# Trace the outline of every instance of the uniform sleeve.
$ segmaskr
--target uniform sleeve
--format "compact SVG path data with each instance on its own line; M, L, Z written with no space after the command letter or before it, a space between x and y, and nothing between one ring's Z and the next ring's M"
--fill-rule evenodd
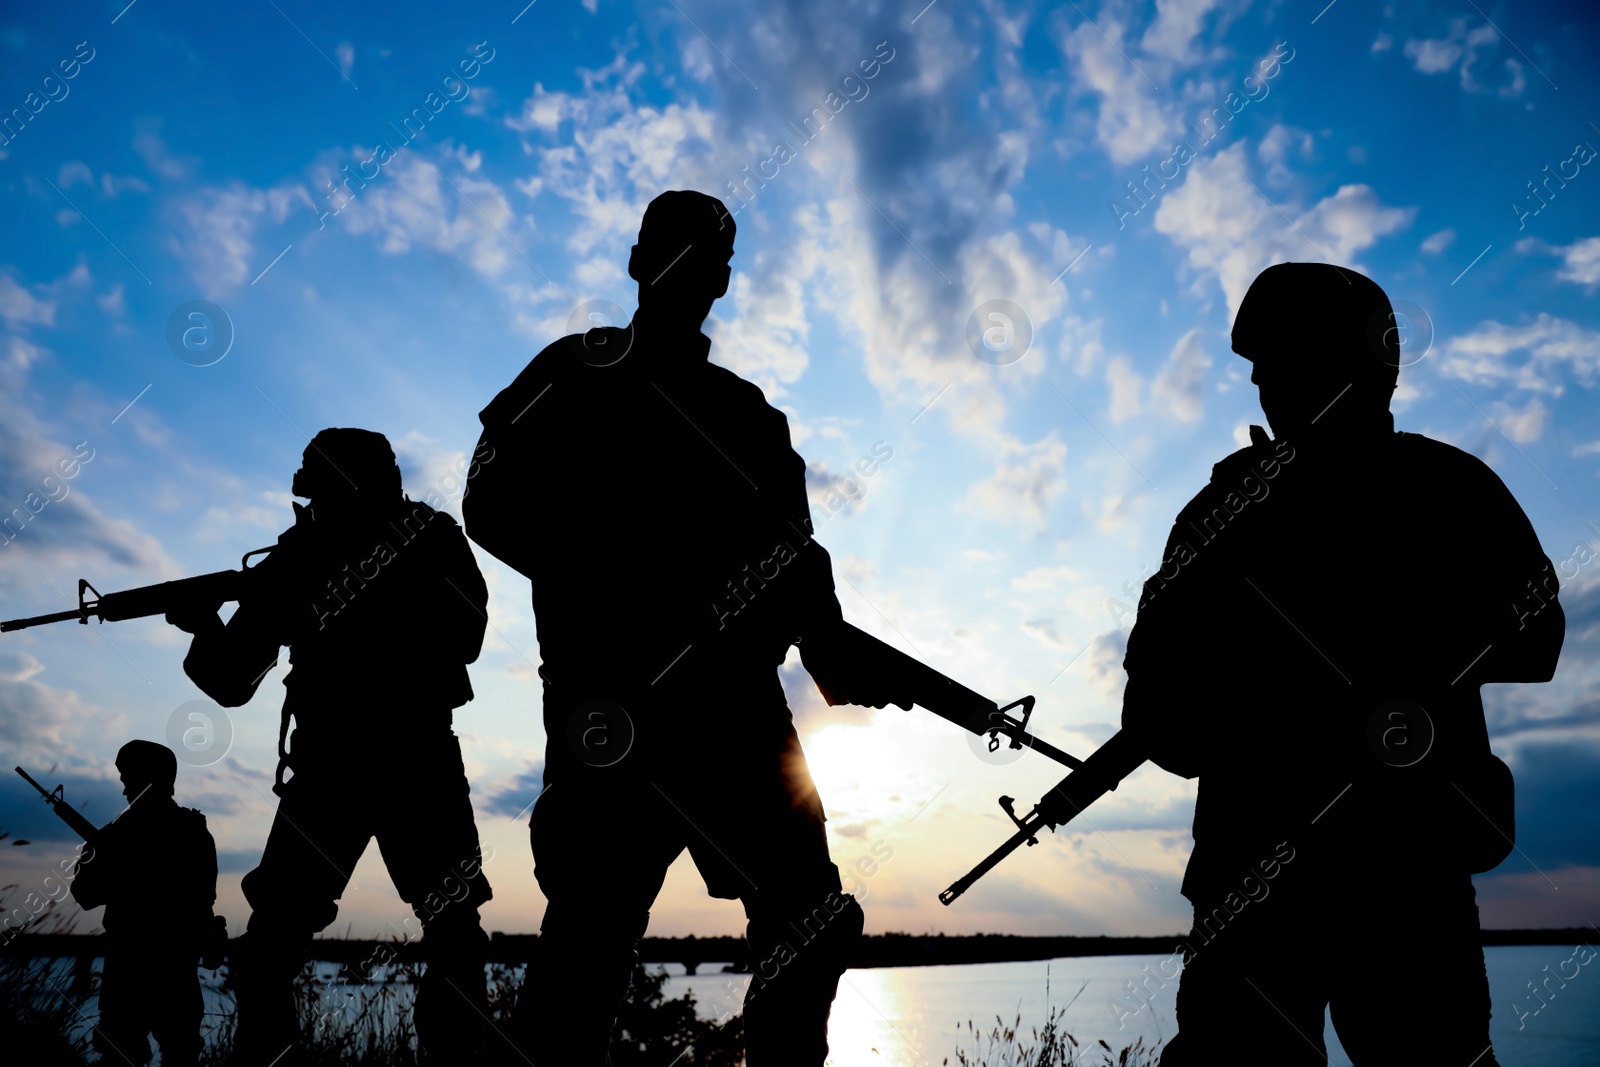
M526 577L533 578L538 558L538 528L529 501L540 481L538 471L545 449L542 439L551 420L547 417L562 401L556 371L562 353L555 349L570 342L565 338L546 348L479 414L483 429L474 453L475 469L461 505L466 534L486 551Z
M480 654L487 626L488 589L465 535L448 515L439 514L434 521L447 521L438 538L438 562L442 579L446 584L440 592L441 606L439 632L447 637L457 660L463 664L474 663Z
M117 834L109 823L97 836L98 844L91 849L87 847L75 865L69 889L72 896L83 909L88 910L106 904L115 878L114 868L118 849Z
M263 677L276 663L282 640L277 631L275 609L261 603L242 603L224 626L196 633L183 663L184 671L197 686L220 705L226 707L241 707L252 698Z
M196 882L197 895L204 910L209 911L214 905L217 897L216 888L218 873L218 865L215 841L207 826L203 815L199 815L196 843L198 876Z
M1558 599L1560 581L1522 508L1498 476L1479 460L1469 459L1481 484L1470 500L1475 523L1476 559L1482 566L1483 591L1476 628L1486 652L1469 670L1468 678L1474 685L1493 682L1544 682L1552 679L1564 640L1565 616ZM1474 648L1463 648L1464 654L1473 654Z
M1160 569L1144 584L1134 627L1129 636L1123 665L1127 673L1122 712L1123 729L1141 738L1141 745L1158 766L1182 777L1195 777L1210 761L1211 732L1204 729L1204 717L1191 714L1189 700L1209 658L1207 635L1217 632L1214 607L1223 600L1214 595L1209 569L1192 565L1186 517L1197 509L1207 510L1208 490L1203 490L1179 515L1168 537ZM1205 616L1207 604L1213 608L1209 622Z

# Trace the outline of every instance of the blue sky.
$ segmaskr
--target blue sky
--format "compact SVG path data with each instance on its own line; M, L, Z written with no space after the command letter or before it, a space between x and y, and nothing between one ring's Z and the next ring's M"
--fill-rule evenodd
M1262 414L1226 333L1248 281L1273 261L1327 259L1368 272L1409 312L1416 344L1394 405L1398 426L1454 443L1489 462L1520 500L1565 581L1568 642L1554 683L1485 690L1494 745L1518 773L1522 851L1478 882L1486 926L1581 925L1600 914L1595 792L1600 742L1600 512L1594 391L1600 364L1600 181L1592 14L1581 5L1306 3L849 4L539 3L345 11L283 0L225 8L144 0L10 11L0 35L1 191L8 226L0 254L0 499L30 518L0 550L0 615L60 610L81 576L108 590L232 566L291 522L288 482L309 433L338 424L387 433L413 497L435 492L458 512L459 466L477 439L477 411L590 300L635 306L625 262L644 205L664 188L699 188L739 207L733 286L712 314L713 359L756 381L790 418L849 619L1002 701L1039 693L1038 733L1075 753L1093 749L1116 723L1131 592L1155 566L1172 516ZM1005 836L995 796L1038 797L1059 775L1044 760L994 766L948 725L917 712L827 709L794 663L784 677L828 809L835 857L855 875L873 929L1152 934L1180 929L1193 784L1146 768L1084 826L1011 861L950 910L934 895ZM161 738L199 694L182 673L183 635L155 621L10 633L0 643L0 754L59 779L100 820L119 809L111 756L129 736ZM520 820L539 783L538 651L525 581L480 553L492 593L490 642L472 674L479 699L457 713L497 896L486 912L490 929L533 930L542 909ZM267 828L281 667L249 706L227 713L227 755L180 773L179 799L206 809L224 857L220 910L239 928L247 912L237 890ZM28 892L69 846L16 782L0 784L0 824L32 844L6 850L2 881ZM657 933L729 933L742 921L679 863L654 914ZM221 361L178 357L167 343L169 317L196 299L221 306L234 336ZM358 870L338 926L378 934L406 916L372 849ZM1021 308L1032 343L979 359L967 339L993 300ZM682 492L682 521L694 521L701 472L654 459ZM560 499L532 500L543 521L573 521Z

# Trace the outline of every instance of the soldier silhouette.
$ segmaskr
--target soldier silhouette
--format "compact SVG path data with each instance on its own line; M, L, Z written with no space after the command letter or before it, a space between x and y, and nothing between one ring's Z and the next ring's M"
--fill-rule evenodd
M478 837L452 713L473 696L466 666L477 658L485 631L487 590L465 537L450 516L404 496L393 452L382 434L337 427L319 432L306 449L291 491L309 501L266 559L251 569L252 584L225 625L213 610L168 614L168 620L195 635L183 667L200 688L225 707L247 703L284 645L291 649L280 733L279 806L260 864L244 878L242 887L253 912L234 959L239 1025L231 1062L273 1064L299 1035L292 988L312 935L329 925L359 857L374 837L398 892L422 923L427 963L416 1001L415 1021L421 1044L435 1061L467 1062L483 1044L487 941L477 909L492 896L481 866Z
M1234 351L1248 360L1274 439L1252 426L1252 444L1224 459L1174 523L1161 570L1146 583L1127 651L1123 721L1161 767L1199 782L1192 854L1182 887L1196 912L1177 998L1178 1034L1164 1053L1164 1067L1217 1062L1248 1045L1276 1064L1325 1064L1325 1011L1355 1064L1494 1063L1488 1032L1490 1009L1471 873L1489 870L1509 854L1513 832L1511 772L1491 753L1479 688L1485 682L1546 682L1554 672L1565 629L1554 572L1516 500L1486 464L1451 446L1395 429L1388 408L1400 365L1399 327L1384 291L1357 272L1324 264L1284 263L1257 277L1239 308L1232 335ZM1384 976L1415 975L1398 986Z
M841 701L884 704L874 682L847 660L835 635L842 622L827 552L811 537L804 462L791 447L786 420L755 386L707 360L712 344L699 328L728 287L735 226L720 200L698 193L670 190L649 203L627 269L638 284L638 311L628 328L595 328L546 347L482 413L481 450L494 450L463 501L468 534L531 581L540 648L546 751L543 792L530 819L535 872L548 904L514 1027L520 1053L542 1067L586 1067L607 1062L609 1038L651 906L674 859L687 848L712 896L743 901L754 971L743 1017L750 1064L822 1064L830 1005L864 916L828 855L822 804L810 777L776 670L794 643L815 681Z
M134 739L120 749L115 760L130 808L97 834L90 854L76 865L69 891L86 910L104 904L105 958L99 997L100 1016L91 1040L103 1061L146 1064L152 1057L149 1041L152 1034L160 1047L162 1065L196 1064L202 1047L200 1028L204 1010L197 966L212 933L217 871L216 849L203 814L175 803L176 757L165 745Z

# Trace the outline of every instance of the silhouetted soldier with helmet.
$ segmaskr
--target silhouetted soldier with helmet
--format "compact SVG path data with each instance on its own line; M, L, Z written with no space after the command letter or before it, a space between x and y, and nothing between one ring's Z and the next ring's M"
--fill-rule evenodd
M473 483L463 504L468 532L480 545L531 579L544 680L545 790L533 810L531 832L538 881L549 902L518 1014L519 1045L538 1067L586 1067L606 1062L609 1036L654 899L673 860L687 848L713 896L744 902L754 969L743 1018L751 1067L823 1063L830 1003L864 917L828 855L822 803L810 778L776 670L796 644L807 668L839 701L885 703L839 654L833 635L841 623L828 554L812 537L803 461L791 447L786 420L755 386L707 360L712 344L699 328L728 286L735 225L720 200L673 190L650 202L629 261L640 305L630 326L597 328L550 344L482 413L482 442L497 458Z
M216 849L203 814L174 802L177 759L166 745L136 739L121 747L115 760L130 807L96 834L90 854L78 862L69 890L85 910L104 904L105 960L99 993L99 1013L91 1042L104 1062L148 1063L152 1057L149 1041L152 1034L160 1047L162 1065L196 1064L202 1045L200 1028L204 1010L197 967L212 934L217 872Z
M404 496L393 452L382 434L340 427L321 431L309 443L292 492L309 500L267 558L250 570L252 584L225 626L212 611L167 618L196 635L184 665L189 676L218 703L232 707L248 702L283 645L291 648L280 734L279 807L259 866L242 880L253 911L234 963L240 1021L233 1062L272 1064L299 1036L291 987L312 936L331 923L357 860L375 836L396 888L423 925L427 963L415 1007L419 1040L434 1060L467 1063L481 1045L485 1018L487 941L477 909L490 898L458 740L452 730L452 711L474 697L466 668L479 654L486 625L487 590L465 537L451 516Z
M1511 773L1491 752L1478 686L1488 682L1546 682L1554 672L1565 629L1554 571L1516 501L1486 464L1452 446L1394 429L1388 406L1400 365L1399 325L1381 288L1355 271L1324 264L1286 263L1267 268L1252 284L1235 319L1232 348L1249 361L1275 441L1252 426L1252 444L1215 465L1210 483L1178 514L1160 571L1146 583L1128 645L1123 718L1162 768L1199 781L1192 854L1182 888L1196 911L1177 1000L1178 1033L1163 1057L1165 1067L1212 1063L1251 1048L1273 1063L1324 1065L1323 1022L1326 1009L1355 1065L1449 1063L1490 1067L1489 1002L1471 873L1489 870L1509 853L1514 832Z

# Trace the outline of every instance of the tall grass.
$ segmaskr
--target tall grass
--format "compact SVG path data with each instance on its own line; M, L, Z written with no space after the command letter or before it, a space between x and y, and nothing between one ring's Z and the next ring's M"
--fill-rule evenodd
M1142 1036L1116 1053L1103 1039L1085 1049L1065 1027L1065 1014L1089 985L1086 980L1064 1006L1049 1007L1043 1026L1034 1026L1024 1035L1020 1011L1009 1025L997 1015L994 1025L980 1031L970 1019L966 1024L967 1038L972 1044L971 1054L963 1047L957 1047L955 1067L1158 1067L1161 1041L1146 1049ZM1050 972L1047 966L1045 989L1047 1006L1050 999ZM1085 1059L1087 1055L1100 1056L1096 1062Z
M1116 1053L1103 1039L1085 1049L1064 1026L1065 1008L1051 1008L1043 1026L1034 1026L1024 1035L1020 1013L1010 1024L997 1016L993 1026L980 1031L970 1019L965 1028L973 1051L958 1046L953 1067L1106 1067L1157 1067L1160 1055L1160 1043L1147 1048L1142 1037ZM952 1061L946 1057L944 1063L949 1066Z
M411 1011L422 965L402 962L374 968L366 974L310 963L296 978L295 993L301 1032L295 1067L422 1067L431 1061L419 1051ZM0 1046L7 1062L37 1067L79 1067L92 1061L91 1030L98 1017L99 973L77 973L74 960L26 957L11 950L0 951ZM621 1006L612 1054L617 1067L738 1067L743 1061L742 1019L736 1015L718 1023L700 1018L692 992L668 1000L663 991L667 971L636 967L626 1002ZM206 1009L201 1067L218 1067L232 1051L237 1021L233 986L227 964L215 972L201 970ZM491 963L488 975L489 1030L485 1060L508 1051L498 1033L509 1032L509 1021L525 976L525 967ZM27 933L72 934L79 912L66 915L50 900L27 925ZM13 905L0 886L0 915Z
M411 1008L419 974L419 964L397 963L373 969L365 979L346 970L308 964L295 981L302 1036L297 1067L423 1067L431 1062L418 1049ZM81 1067L94 1061L89 1039L98 1014L98 975L78 974L71 960L31 958L0 950L0 1044L7 1062L37 1067ZM740 1067L744 1063L742 1018L736 1014L716 1022L699 1017L693 992L669 1000L665 995L666 970L636 967L627 999L620 1010L612 1051L614 1067ZM1009 1023L998 1017L984 1030L968 1020L963 1044L946 1067L1156 1067L1160 1044L1146 1048L1142 1038L1117 1052L1102 1040L1084 1048L1064 1026L1067 1006L1051 1008L1043 1023L1024 1030L1020 1014ZM232 1050L236 1023L234 995L227 965L215 972L201 971L207 1009L201 1067L218 1067ZM525 967L491 963L488 976L490 1031L486 1060L493 1062L504 1044L495 1033L506 1030L525 975ZM27 926L30 933L71 933L78 914L64 915L50 901ZM0 914L12 906L0 886Z

